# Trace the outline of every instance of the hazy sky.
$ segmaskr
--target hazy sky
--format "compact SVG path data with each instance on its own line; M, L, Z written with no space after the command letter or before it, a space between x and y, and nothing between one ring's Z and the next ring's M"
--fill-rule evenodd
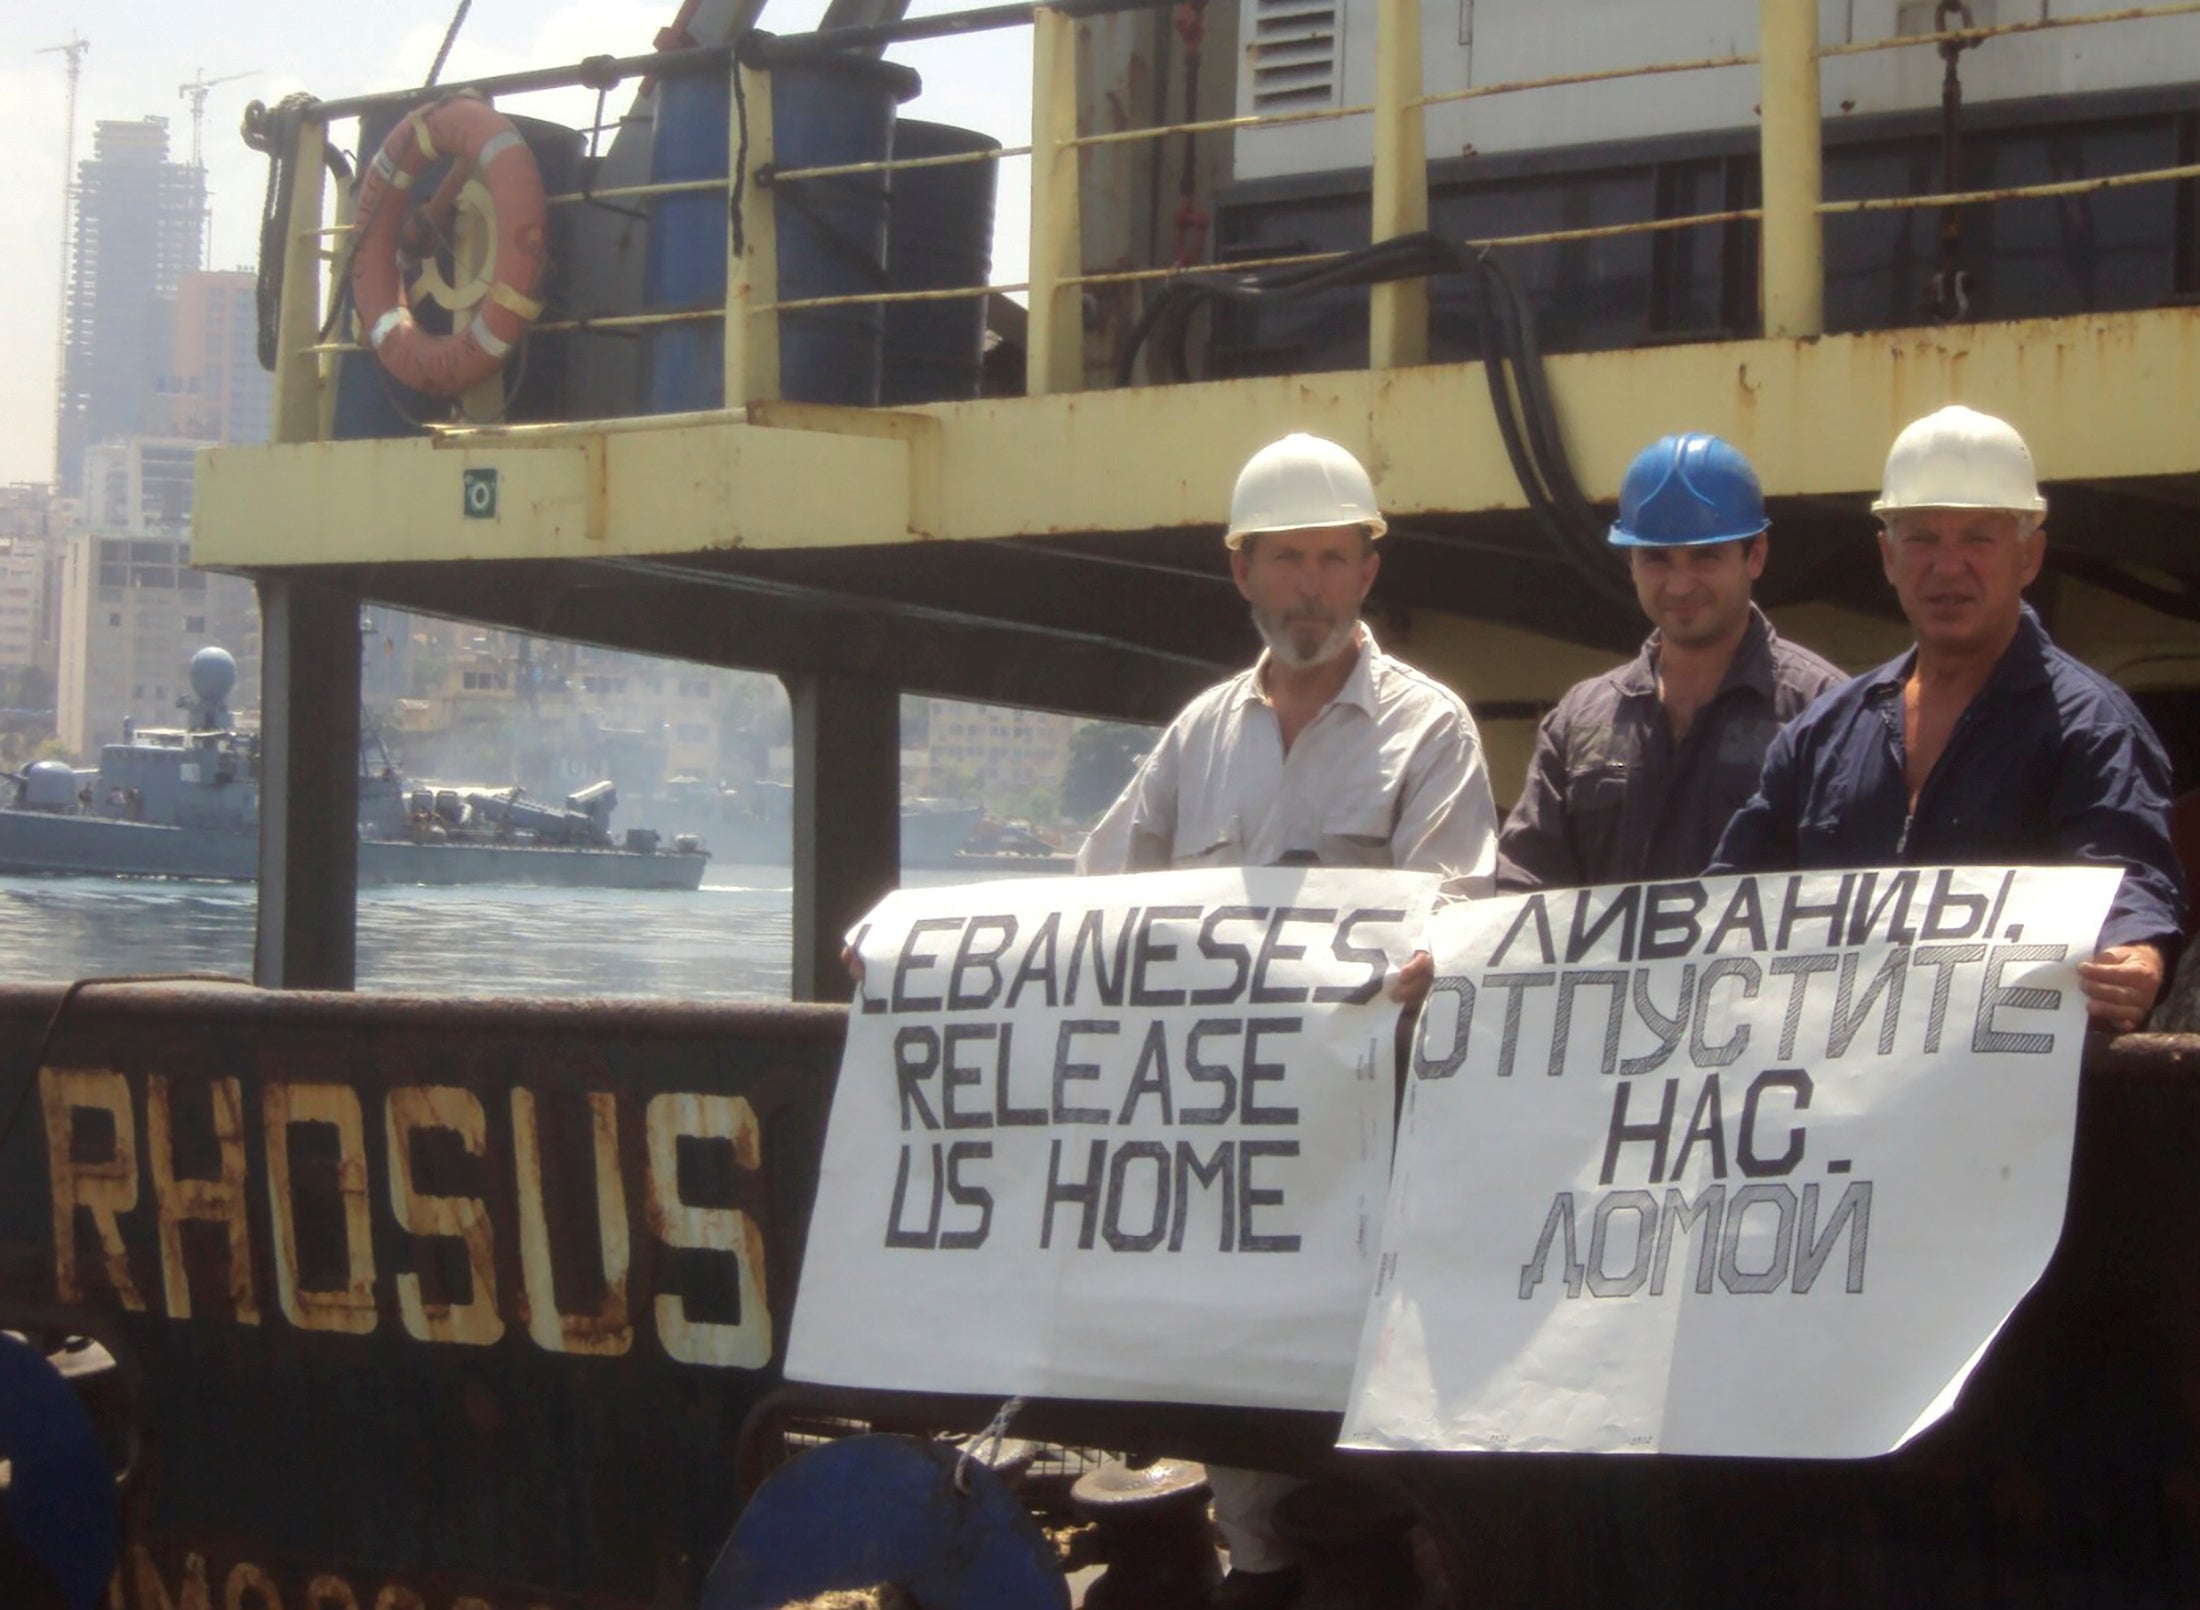
M78 33L88 40L76 116L77 157L89 157L96 121L166 116L175 160L188 159L191 118L179 86L197 75L255 74L213 89L207 105L205 145L212 213L210 267L253 268L267 162L243 146L236 132L244 104L303 90L325 98L417 84L432 62L456 0L378 0L373 5L300 5L268 0L200 0L193 6L149 6L140 0L0 4L0 148L16 151L4 181L14 247L0 253L0 303L11 315L0 328L0 483L51 478L58 338L65 81L62 56L35 54ZM584 5L475 0L443 81L574 61L590 54L640 54L678 11L678 0L589 0ZM1028 31L1011 30L968 40L901 47L889 54L922 72L926 89L909 114L986 130L1009 144L1026 144L1029 132ZM1028 163L1004 162L993 278L1010 283L1024 276ZM582 90L506 101L511 110L579 125L590 121L594 95ZM787 33L813 27L825 0L769 0L762 25ZM964 8L954 0L918 0L915 15Z

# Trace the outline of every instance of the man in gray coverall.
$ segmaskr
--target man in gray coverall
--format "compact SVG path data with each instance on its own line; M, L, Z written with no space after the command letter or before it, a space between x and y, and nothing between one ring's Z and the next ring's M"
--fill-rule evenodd
M1625 478L1610 541L1626 553L1638 600L1656 629L1634 661L1574 686L1542 723L1526 781L1499 842L1498 883L1509 890L1693 877L1705 868L1729 819L1753 794L1767 748L1778 730L1846 676L1818 655L1781 639L1751 600L1751 585L1765 567L1768 523L1756 475L1742 454L1719 437L1695 433L1665 437L1639 454Z

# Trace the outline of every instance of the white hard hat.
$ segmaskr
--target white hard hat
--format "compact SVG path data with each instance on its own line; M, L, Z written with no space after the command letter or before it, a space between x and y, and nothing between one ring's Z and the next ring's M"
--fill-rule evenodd
M1895 440L1886 463L1882 495L1871 507L1874 514L1885 515L1913 509L1962 508L2044 513L2047 504L2039 491L2033 459L2021 436L2007 421L1953 404L1909 425Z
M1304 433L1293 433L1255 453L1240 473L1233 493L1226 546L1235 550L1249 534L1354 524L1365 526L1371 538L1380 538L1386 529L1368 473L1348 450L1332 442Z

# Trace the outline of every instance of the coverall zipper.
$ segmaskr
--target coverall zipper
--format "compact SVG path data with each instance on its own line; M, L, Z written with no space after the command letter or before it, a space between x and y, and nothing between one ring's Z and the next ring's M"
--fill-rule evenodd
M1897 859L1907 863L1910 837L1917 818L1938 781L1943 777L1967 732L1973 724L1973 717L1985 692L1983 687L1979 695L1975 695L1959 717L1941 753L1918 792L1915 804L1908 807L1894 850ZM1900 710L1898 706L1889 713L1887 722L1889 743L1898 769L1906 780L1907 758ZM1900 697L1903 684L1896 684L1896 696Z

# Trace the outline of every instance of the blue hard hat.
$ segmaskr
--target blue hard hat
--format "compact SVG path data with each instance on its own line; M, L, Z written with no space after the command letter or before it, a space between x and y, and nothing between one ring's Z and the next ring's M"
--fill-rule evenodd
M1744 455L1729 442L1708 433L1694 432L1667 436L1640 452L1622 480L1617 519L1608 540L1620 547L1700 545L1742 540L1764 532L1769 524L1758 479Z

